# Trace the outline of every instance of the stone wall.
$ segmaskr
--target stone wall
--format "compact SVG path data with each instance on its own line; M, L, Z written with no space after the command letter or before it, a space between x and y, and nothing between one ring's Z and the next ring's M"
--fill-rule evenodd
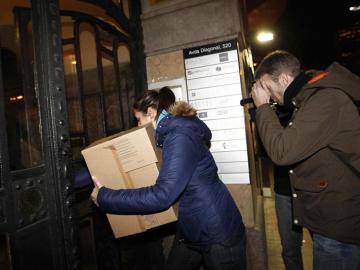
M220 41L230 37L236 37L243 30L243 24L240 18L240 1L230 0L186 0L181 1L165 1L157 6L150 8L144 8L142 17L145 51L146 55L149 55L166 51L170 51L200 44Z

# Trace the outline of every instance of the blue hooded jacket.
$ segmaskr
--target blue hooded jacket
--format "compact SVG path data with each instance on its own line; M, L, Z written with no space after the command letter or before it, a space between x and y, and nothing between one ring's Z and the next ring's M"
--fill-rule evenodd
M217 167L208 147L210 144L211 132L205 124L195 116L178 116L168 115L157 124L156 137L157 146L162 148L162 164L158 178L155 185L137 189L113 190L103 187L99 191L97 200L103 210L113 213L151 213L168 209L174 202L179 201L178 225L179 237L191 242L201 245L220 243L238 232L243 232L244 228L239 210L226 187L219 178L217 172Z

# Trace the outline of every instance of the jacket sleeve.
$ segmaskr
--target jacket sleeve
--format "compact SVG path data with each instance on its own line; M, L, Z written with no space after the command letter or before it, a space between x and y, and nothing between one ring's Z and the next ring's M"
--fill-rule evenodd
M339 117L342 105L350 100L345 94L338 90L332 89L324 89L314 95L296 112L293 120L288 127L282 127L275 113L268 104L259 107L256 112L256 122L260 137L269 156L273 162L279 165L290 165L301 161L307 158L322 148L327 146L333 141L338 129L338 125Z
M191 178L197 166L200 156L197 145L190 137L184 134L174 134L168 136L164 142L163 149L163 160L159 175L155 185L147 187L135 189L126 189L114 190L104 187L100 189L97 198L99 205L104 211L112 213L150 213L164 210L170 207L182 192Z

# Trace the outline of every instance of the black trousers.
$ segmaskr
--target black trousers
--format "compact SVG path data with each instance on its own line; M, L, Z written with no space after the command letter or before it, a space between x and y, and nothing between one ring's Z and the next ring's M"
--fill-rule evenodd
M197 270L202 266L207 270L246 270L246 241L245 232L243 231L238 233L221 243L212 245L205 248L201 248L191 244L191 245L179 240L176 236L165 267L166 270Z

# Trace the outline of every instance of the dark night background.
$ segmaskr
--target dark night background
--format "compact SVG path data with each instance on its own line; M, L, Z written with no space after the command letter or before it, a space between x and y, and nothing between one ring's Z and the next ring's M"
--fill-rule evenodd
M360 6L360 1L348 0L322 1L296 0L288 0L285 7L274 22L269 27L274 33L274 41L270 44L259 44L251 42L252 52L256 63L267 53L275 49L282 49L290 51L298 57L303 65L304 69L321 69L325 68L332 62L336 60L346 66L352 71L360 76L360 11L349 11L349 6Z

